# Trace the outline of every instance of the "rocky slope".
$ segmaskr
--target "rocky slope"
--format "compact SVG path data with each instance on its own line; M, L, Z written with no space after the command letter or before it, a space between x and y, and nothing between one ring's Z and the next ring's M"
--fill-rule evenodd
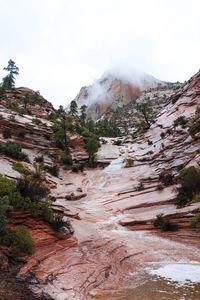
M175 93L175 91L181 87L181 83L171 83L164 86L160 86L143 91L141 95L137 97L137 102L140 103L145 102L146 100L150 101L152 109L152 115L155 117L170 101L171 96ZM121 107L119 107L114 111L106 113L106 117L108 117L116 123L116 124L124 134L130 134L134 132L137 128L137 126L141 121L138 115L136 108L136 101L132 100L127 104L125 104Z
M99 118L106 113L116 111L116 109L126 105L133 100L139 97L143 92L153 88L157 88L160 87L161 89L168 86L168 84L157 79L152 76L142 73L134 71L127 74L123 74L120 72L109 71L104 74L100 79L95 81L92 85L86 87L82 87L79 93L74 100L76 101L79 109L83 105L87 105L87 117L95 120Z
M67 299L142 299L155 300L162 299L164 290L166 299L198 299L200 288L198 281L190 287L178 286L172 281L150 275L158 266L185 263L188 268L194 263L198 273L200 261L200 244L199 233L189 227L189 221L193 215L200 207L200 201L179 209L175 206L176 184L160 187L160 175L163 171L172 173L176 177L183 167L193 166L200 168L200 146L198 135L194 140L188 132L188 128L200 102L200 71L184 85L171 97L170 101L159 113L154 123L149 130L135 138L129 137L124 138L121 146L114 145L114 139L107 139L107 143L102 144L97 154L97 160L102 163L109 164L106 168L89 169L76 174L71 171L61 170L58 178L47 173L47 179L51 187L51 194L57 199L53 206L55 210L62 211L71 222L74 232L73 236L63 239L59 239L50 231L48 226L42 223L38 223L27 216L21 215L13 217L13 222L24 222L28 227L35 242L35 253L26 262L20 270L18 276L27 279L31 278L30 284L34 292L48 294L54 299L62 300ZM25 132L25 139L22 139L23 149L29 155L30 161L44 150L51 148L51 133L47 121L41 120L47 125L35 126L33 135L28 144L28 130L24 124L33 118L29 116L15 116L15 121L10 117L13 113L1 105L2 125L13 128L12 139L18 139L17 128L22 127ZM168 219L178 222L180 230L176 232L163 233L154 228L153 222L159 213L163 213ZM1 173L14 178L20 175L12 170L12 160L0 156ZM173 126L179 116L184 116L187 122L184 126ZM125 168L127 159L134 161L133 167ZM49 153L45 152L46 160L50 160ZM27 163L27 167L32 167L32 163ZM175 291L173 296L171 290Z

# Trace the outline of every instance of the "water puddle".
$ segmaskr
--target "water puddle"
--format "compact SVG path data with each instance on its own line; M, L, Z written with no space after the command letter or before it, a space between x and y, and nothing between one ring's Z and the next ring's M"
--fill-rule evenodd
M183 285L193 283L200 283L200 264L176 263L170 263L172 264L167 264L158 268L152 269L148 272L152 275L155 275L162 278L165 278L171 281L179 283L177 284L179 285Z
M107 171L107 173L112 172L118 170L120 170L122 168L124 159L121 157L118 158L114 160L104 169L106 173Z
M99 290L93 291L91 299L106 300L200 300L200 264L186 263L170 263L168 264L158 265L158 264L147 268L146 270L136 273L129 274L133 277L132 282L129 287L122 290Z

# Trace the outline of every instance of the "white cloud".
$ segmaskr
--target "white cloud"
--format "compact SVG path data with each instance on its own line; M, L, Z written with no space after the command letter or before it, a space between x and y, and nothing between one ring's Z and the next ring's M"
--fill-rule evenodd
M20 69L20 75L16 84L30 87L41 92L47 99L52 101L55 106L65 105L75 97L81 86L91 83L94 79L99 77L108 69L120 64L129 66L143 71L163 80L176 81L185 81L199 69L200 57L200 40L199 36L200 20L199 16L200 6L199 0L100 0L72 0L0 0L0 25L1 43L0 68L2 69L10 58L15 60ZM1 78L4 73L0 72Z

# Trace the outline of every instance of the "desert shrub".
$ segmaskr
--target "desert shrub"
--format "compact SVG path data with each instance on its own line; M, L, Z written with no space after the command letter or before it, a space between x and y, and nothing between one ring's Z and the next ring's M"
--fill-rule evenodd
M9 179L4 176L0 175L0 197L2 197L6 196L11 193L15 191L16 184L15 181Z
M200 192L200 171L196 169L196 168L192 166L181 171L179 176L178 177L178 182L181 186L177 188L177 194L176 203L178 207L182 207L186 205L190 204L194 196Z
M25 198L27 197L31 199L31 201L35 202L39 202L40 200L44 198L49 194L49 190L44 184L41 179L36 177L36 178L32 174L30 175L26 175L22 178L18 179L16 187L18 192Z
M175 120L173 124L174 126L175 127L180 125L181 126L185 126L186 125L188 121L185 116L181 116L179 117Z
M47 165L44 166L44 170L51 174L53 176L58 177L59 175L59 169L58 165L55 164L51 166Z
M60 159L60 163L62 163L62 164L67 166L72 165L72 158L69 152L67 151L63 151L62 153L61 151Z
M35 125L39 125L43 123L42 122L41 120L37 118L33 118L32 121L32 123L37 124Z
M7 108L21 115L27 114L31 114L30 113L27 109L23 107L19 107L19 106L18 104L9 102L9 103L6 104L6 108Z
M166 130L166 134L171 135L172 133L172 129L170 128Z
M9 119L11 122L15 122L16 121L15 116L16 115L11 115L10 114Z
M34 161L38 163L43 163L44 162L44 158L42 154L41 156L39 156L35 157Z
M163 184L158 184L157 189L158 191L162 191L164 188Z
M153 223L154 227L161 229L163 231L174 231L178 230L178 224L175 223L170 221L171 220L165 219L163 214L160 214L156 216L156 218Z
M19 131L18 134L19 139L20 138L24 138L25 136L25 132L23 131Z
M56 231L58 231L62 228L66 226L66 222L63 220L63 216L61 214L57 213L56 212L53 216L53 218L50 223L51 227Z
M55 231L59 231L60 229L64 227L71 228L69 221L64 221L63 216L63 215L59 213L55 213L52 208L51 204L53 204L49 196L43 204L42 209L43 213L43 217L44 221L46 221Z
M170 173L166 173L164 172L160 174L159 179L165 186L169 186L173 184L174 182L174 175Z
M119 146L122 144L122 140L115 140L113 144Z
M15 189L15 182L1 175L0 176L0 234L1 234L6 230L7 222L7 214L12 208L11 206L7 195L11 194Z
M147 142L149 146L153 144L153 142L149 140L147 140Z
M43 204L42 208L43 216L44 221L48 222L50 224L53 222L54 218L54 213L51 205L52 203L53 202L48 199L47 198Z
M72 166L71 169L73 172L78 173L79 171L83 172L84 168L84 164L76 164Z
M191 223L190 223L192 228L194 228L198 230L200 230L200 213L198 213L191 218Z
M20 173L21 174L29 174L30 172L26 169L28 168L26 168L19 162L15 162L15 164L14 162L12 166L13 170L14 170Z
M137 191L141 191L144 190L144 185L141 181L136 188Z
M169 220L165 220L162 225L161 230L164 231L177 231L178 229L178 224Z
M20 144L8 141L9 142L3 143L5 144L1 143L0 146L0 153L4 154L5 155L15 159L24 161L29 162L28 156L24 153L21 150L21 146Z
M28 254L29 255L33 254L34 250L34 246L33 241L28 232L26 228L27 227L22 226L15 229L17 230L12 230L10 229L5 232L1 238L0 243L10 248L11 253L15 256L19 256Z
M189 132L192 137L196 136L194 135L200 132L200 113L198 113L192 120L191 124L189 128Z
M165 132L161 132L160 137L163 139L165 136Z
M2 236L2 235L6 230L7 224L7 220L6 213L2 212L0 208L0 236Z
M127 158L123 161L125 162L125 167L128 168L133 166L134 164L134 160L131 158Z
M5 197L0 198L0 235L4 232L5 232L7 225L7 214L11 209L12 211L12 207L11 207L8 199L7 196L3 196Z
M11 137L11 131L9 129L5 129L4 131L3 129L2 135L3 133L3 138L6 139L12 138Z
M15 193L11 193L8 197L10 205L12 206L14 210L21 210L30 212L33 217L37 217L40 213L41 207L40 203L32 202L30 198L28 197L24 198L19 192L13 192Z

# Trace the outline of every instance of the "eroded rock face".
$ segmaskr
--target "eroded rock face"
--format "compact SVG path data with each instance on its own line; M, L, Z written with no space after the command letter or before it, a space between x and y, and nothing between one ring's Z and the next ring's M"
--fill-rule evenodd
M0 101L1 104L8 107L9 108L8 104L13 106L13 105L19 109L24 108L28 110L31 114L37 117L46 119L50 114L51 113L55 111L52 104L42 97L39 92L35 92L32 90L28 88L24 87L20 87L12 90L6 90L3 97Z
M99 118L104 114L108 116L111 111L116 111L116 109L125 105L142 94L143 91L160 86L165 86L166 84L160 81L153 77L146 74L139 74L133 73L132 76L124 76L110 72L105 73L101 79L97 80L91 85L87 87L82 87L79 93L75 99L79 108L83 105L87 105L87 117L95 120Z
M36 245L36 252L20 270L19 277L28 278L30 274L34 275L37 285L32 283L32 288L39 293L44 292L58 300L75 299L79 300L84 299L117 299L115 291L120 290L120 299L134 299L127 291L130 287L134 289L140 286L139 272L154 263L168 262L191 261L200 262L200 243L199 236L189 228L189 221L194 212L200 208L199 202L178 210L173 202L176 196L175 185L158 189L160 183L159 176L163 170L171 172L176 176L180 167L187 167L193 165L200 168L200 142L190 137L187 128L174 128L173 123L180 116L184 116L189 120L194 114L200 102L200 73L198 73L175 95L176 101L170 102L159 114L155 122L148 131L134 140L130 138L120 146L113 145L111 140L106 144L102 146L98 153L98 160L106 163L113 162L107 168L88 170L75 174L70 171L61 170L59 179L48 175L48 179L54 187L50 193L58 199L54 204L54 209L62 212L70 219L74 232L72 237L59 240L45 224L38 222L27 217L23 221L29 228ZM153 219L161 213L179 223L180 229L177 233L159 233L152 225ZM124 161L128 158L134 161L133 167L125 168ZM72 193L76 196L76 201L66 200L66 196ZM166 129L171 129L170 133L166 133ZM14 226L18 220L15 216ZM162 131L166 134L162 138ZM82 199L81 195L86 195Z

